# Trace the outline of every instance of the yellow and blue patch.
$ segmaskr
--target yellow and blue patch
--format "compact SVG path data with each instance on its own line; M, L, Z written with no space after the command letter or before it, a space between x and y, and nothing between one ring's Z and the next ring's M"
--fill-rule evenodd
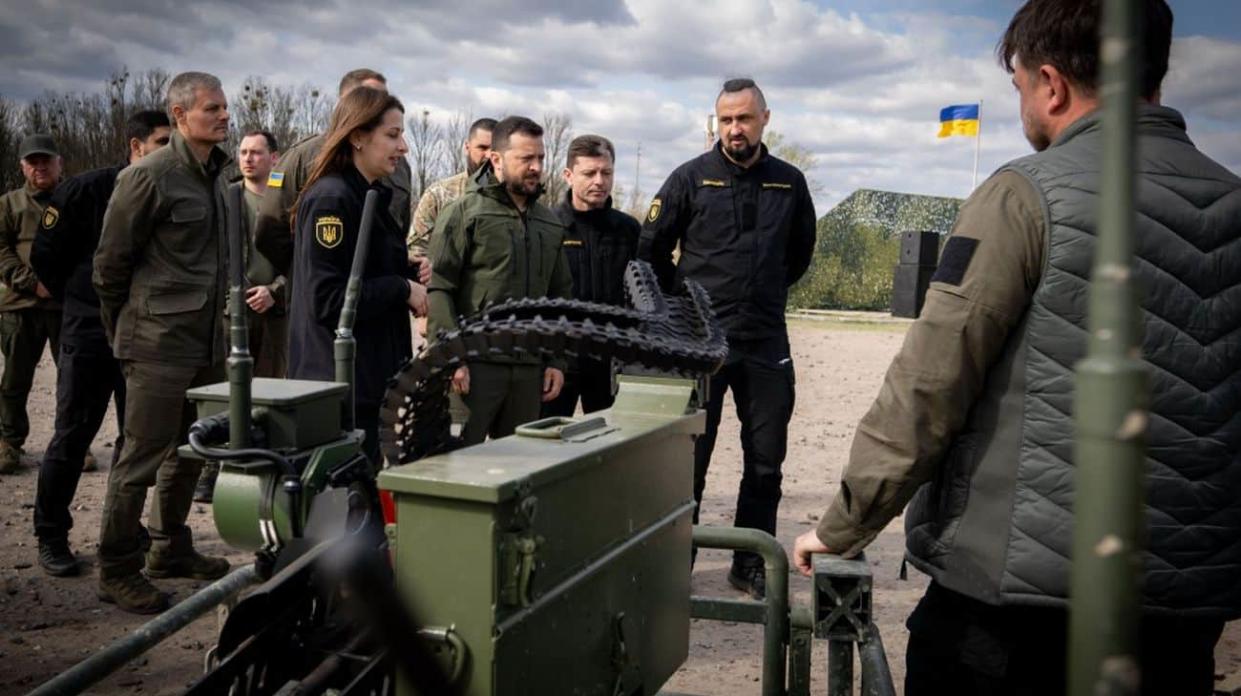
M269 175L267 186L270 188L282 188L285 174L279 171L272 171Z

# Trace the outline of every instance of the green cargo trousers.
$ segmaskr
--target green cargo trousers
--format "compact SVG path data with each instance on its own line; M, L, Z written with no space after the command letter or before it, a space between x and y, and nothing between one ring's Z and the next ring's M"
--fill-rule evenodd
M116 465L110 470L101 524L99 555L101 578L125 577L139 573L145 564L138 537L148 488L155 487L155 498L148 521L153 551L179 556L192 548L192 537L186 522L192 503L192 496L201 468L200 461L179 459L176 447L185 442L188 427L197 415L184 396L187 389L224 380L224 366L192 367L124 360L122 366L127 392L124 428L125 442Z
M470 414L462 427L461 436L465 445L481 444L488 436L494 439L512 434L518 425L540 419L543 367L538 365L508 364L476 362L469 364L469 393L462 398Z
M0 378L0 439L16 448L22 448L29 433L27 402L32 386L37 365L43 354L44 346L50 343L53 361L58 361L62 314L60 310L30 308L0 313L0 351L4 358L3 374Z

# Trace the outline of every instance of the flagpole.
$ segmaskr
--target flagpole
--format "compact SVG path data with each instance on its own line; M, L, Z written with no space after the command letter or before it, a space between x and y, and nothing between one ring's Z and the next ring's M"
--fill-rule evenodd
M976 145L973 169L971 192L977 187L977 182L982 132L982 112L983 100L979 98L978 107L978 131L976 137Z

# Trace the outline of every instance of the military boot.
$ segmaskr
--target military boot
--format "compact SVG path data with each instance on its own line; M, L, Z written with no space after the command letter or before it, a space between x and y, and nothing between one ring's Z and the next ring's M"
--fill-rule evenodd
M39 539L38 544L38 559L40 567L49 575L56 577L66 577L79 575L80 567L77 560L68 546L67 539L59 538L57 539Z
M736 589L746 593L754 600L763 600L766 594L765 581L765 569L761 564L756 566L739 564L734 562L727 577L729 584Z
M11 474L20 471L20 461L22 452L20 448L14 446L10 443L5 441L0 441L0 474Z
M203 467L193 495L194 502L208 503L212 503L215 485L219 474L219 463L207 463Z
M97 596L101 601L114 604L119 608L125 611L138 614L153 614L163 612L169 605L168 596L150 583L148 579L139 573L113 578L100 577L97 589Z
M231 565L225 558L203 556L192 548L184 553L172 554L165 550L151 550L146 555L146 575L152 578L188 578L200 580L214 580L226 575Z

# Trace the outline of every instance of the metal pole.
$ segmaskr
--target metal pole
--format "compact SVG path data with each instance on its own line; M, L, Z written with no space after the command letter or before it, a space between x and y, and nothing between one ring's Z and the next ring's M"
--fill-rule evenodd
M776 539L764 531L749 528L694 526L692 531L693 543L701 548L711 548L752 551L760 554L764 561L766 586L765 609L766 613L764 639L762 679L762 696L780 696L784 693L786 670L786 643L789 632L788 583L788 559L785 551Z
M245 252L247 241L244 237L241 214L244 209L243 184L232 189L226 217L229 254L230 287L229 292L230 334L230 350L226 363L230 388L229 413L230 448L235 450L248 448L251 423L253 360L248 348L248 308L244 301L245 285Z
M355 374L356 340L353 333L357 305L360 299L362 279L369 249L369 240L379 193L371 188L366 194L358 236L334 342L335 380L349 385L345 400L345 407L342 411L342 426L345 431L352 431L356 426L355 393Z
M978 107L978 131L976 135L976 144L973 168L973 174L971 192L977 188L977 183L979 164L983 123L982 117L983 111L983 100L979 98Z
M866 640L858 644L859 660L861 667L861 690L862 696L893 696L895 692L892 676L879 630L872 624Z
M828 690L829 696L851 696L854 692L854 666L853 641L845 639L830 639L828 643Z
M156 645L174 633L259 580L254 564L250 564L239 568L166 611L161 615L30 692L27 696L61 696L80 693L102 680L128 662Z
M1089 300L1089 353L1077 366L1074 411L1076 416L1074 533L1070 585L1069 691L1074 696L1138 693L1140 674L1135 652L1140 606L1139 583L1141 560L1139 542L1144 520L1144 437L1147 427L1148 386L1145 366L1138 356L1141 320L1132 282L1136 134L1136 60L1140 54L1137 6L1130 0L1107 0L1103 6L1100 85L1103 141L1098 237Z

